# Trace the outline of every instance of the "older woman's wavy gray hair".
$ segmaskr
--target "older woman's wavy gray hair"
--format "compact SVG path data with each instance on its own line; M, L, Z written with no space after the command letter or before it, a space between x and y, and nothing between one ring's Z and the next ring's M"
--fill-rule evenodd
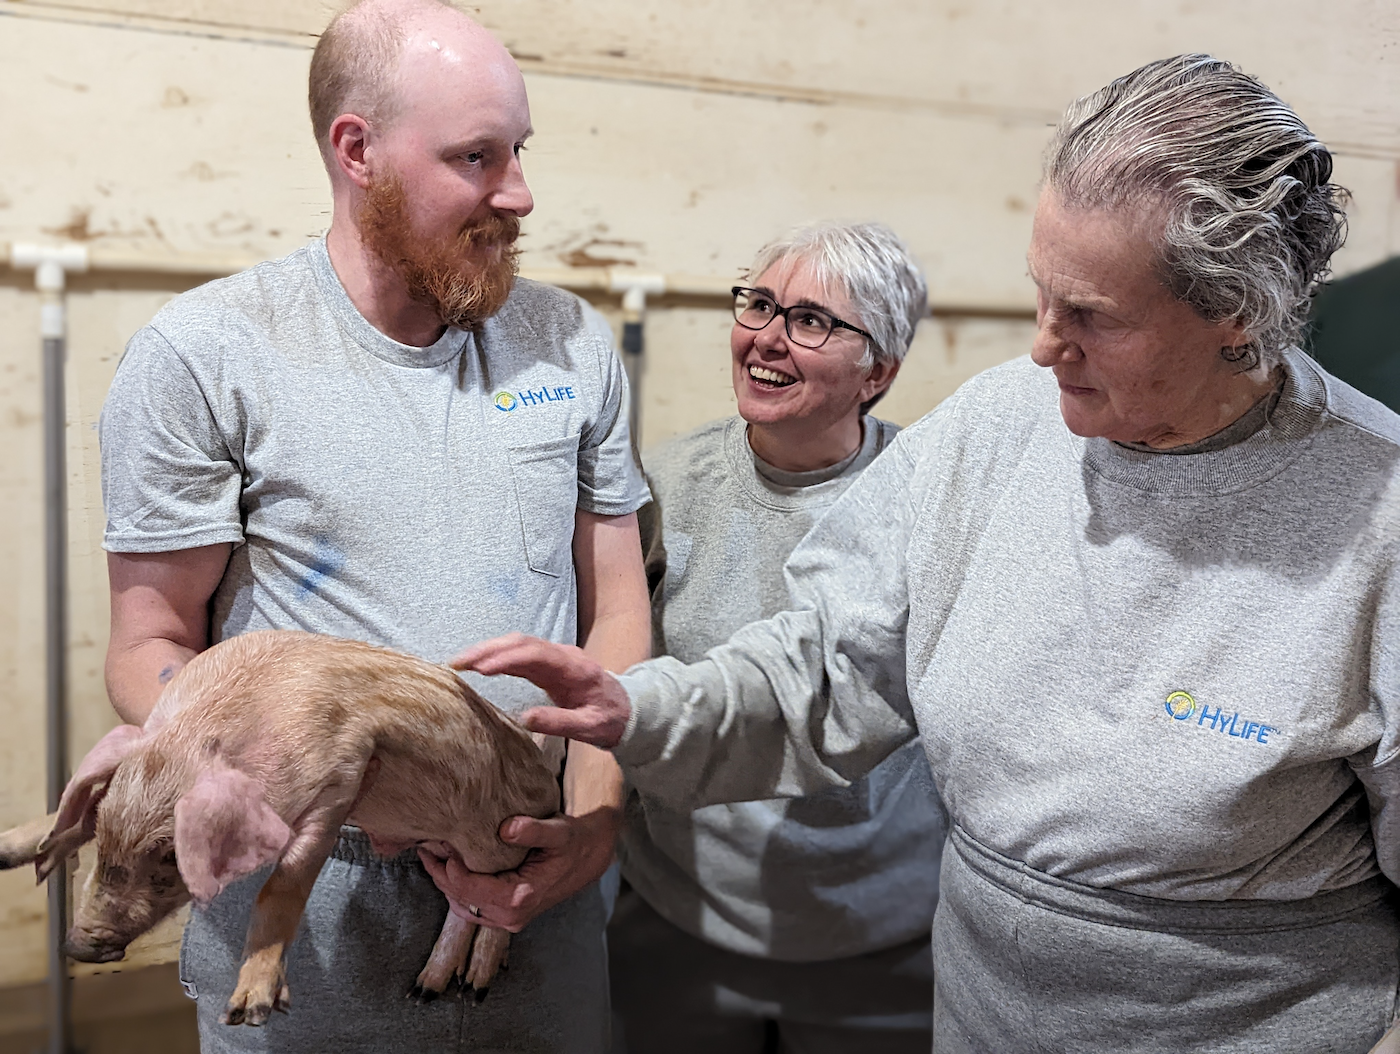
M860 316L860 326L872 335L861 365L868 370L876 361L902 362L913 339L918 321L928 313L928 291L923 271L904 244L889 227L878 223L844 224L821 222L800 227L760 248L747 275L754 281L776 264L789 259L804 261L822 290L842 289Z
M1240 322L1251 342L1225 357L1251 364L1270 359L1299 339L1313 292L1329 272L1330 258L1345 239L1347 192L1331 182L1332 155L1291 109L1259 81L1230 64L1205 55L1189 54L1149 63L1070 105L1047 150L1045 180L1068 205L1113 208L1143 205L1161 210L1163 224L1158 248L1163 276L1171 291L1207 320Z

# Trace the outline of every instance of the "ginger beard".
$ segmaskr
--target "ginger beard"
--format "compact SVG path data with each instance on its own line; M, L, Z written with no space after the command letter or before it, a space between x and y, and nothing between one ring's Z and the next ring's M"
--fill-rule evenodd
M444 325L472 329L499 311L508 297L518 270L520 218L510 214L493 213L462 228L457 234L439 238L425 237L414 231L406 209L407 196L400 178L392 174L371 180L356 219L363 244L404 281L411 298L435 310Z

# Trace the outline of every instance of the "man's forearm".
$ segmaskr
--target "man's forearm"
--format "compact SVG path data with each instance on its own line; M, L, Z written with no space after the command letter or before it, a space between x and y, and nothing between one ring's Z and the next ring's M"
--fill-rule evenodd
M569 743L564 776L564 792L565 810L568 815L581 816L602 809L614 811L619 819L624 800L624 779L620 768L609 752L576 741ZM592 626L582 648L609 670L619 672L650 657L650 608L635 604L609 618L601 619Z
M623 776L620 768L610 753L584 743L570 742L564 772L563 789L566 815L578 817L601 811L612 812L619 820L623 804Z
M107 654L105 669L106 687L113 707L122 720L130 724L143 725L169 680L196 654L195 650L164 638L148 638L128 645L114 642Z

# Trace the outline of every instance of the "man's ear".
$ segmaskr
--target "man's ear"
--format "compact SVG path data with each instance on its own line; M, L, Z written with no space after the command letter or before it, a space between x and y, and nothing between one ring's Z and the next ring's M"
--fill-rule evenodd
M86 755L65 789L51 830L38 846L35 864L39 880L43 881L54 868L94 836L96 810L118 765L144 742L144 731L138 726L122 724L111 730Z
M369 165L365 156L370 136L370 126L367 120L353 113L346 113L338 116L332 123L328 131L328 141L331 163L347 180L363 190L368 186L370 178Z
M231 883L278 859L291 837L291 829L267 803L262 785L243 773L218 761L201 772L193 785L175 807L175 848L179 871L193 899L204 906Z

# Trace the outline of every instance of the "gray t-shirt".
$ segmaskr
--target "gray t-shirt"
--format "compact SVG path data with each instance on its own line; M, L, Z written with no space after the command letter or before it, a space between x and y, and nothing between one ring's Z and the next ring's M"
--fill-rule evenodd
M108 551L161 552L230 541L236 545L211 607L214 640L258 629L295 628L367 640L440 662L474 641L514 630L573 644L576 633L576 598L571 545L576 508L606 516L632 513L650 496L631 452L626 416L626 383L605 322L575 295L520 279L503 309L475 333L451 328L430 348L403 346L376 330L356 310L335 274L322 240L289 255L177 297L131 340L112 385L100 422ZM524 681L494 679L476 687L510 713L542 699Z
M1289 351L1284 388L1264 427L1225 449L1186 455L1148 453L1071 435L1060 416L1054 376L1022 359L983 373L895 441L795 549L787 565L795 610L742 629L700 664L657 659L623 676L635 707L617 756L638 788L693 803L804 793L857 778L918 731L953 824L984 845L1037 871L1085 885L1174 900L1297 899L1356 884L1380 872L1400 879L1400 417L1325 373L1301 352Z
M830 960L887 947L928 933L937 897L937 873L946 826L921 747L911 742L850 787L826 789L810 797L714 805L692 812L648 793L631 797L621 847L624 875L658 912L687 932L742 954L792 961ZM653 590L654 652L692 663L748 622L766 618L789 606L783 566L791 551L817 520L894 439L897 426L866 417L862 445L840 464L812 472L790 473L765 464L752 453L742 417L712 422L648 454L645 467L662 516L666 575Z

